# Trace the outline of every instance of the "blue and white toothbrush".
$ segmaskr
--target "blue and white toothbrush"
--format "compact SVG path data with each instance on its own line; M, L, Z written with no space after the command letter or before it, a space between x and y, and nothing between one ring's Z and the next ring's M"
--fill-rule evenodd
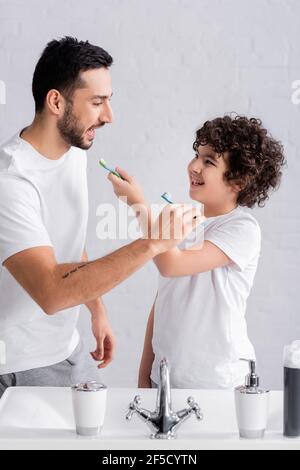
M163 199L168 203L170 204L174 204L174 202L172 198L172 195L170 193L166 192L162 194L161 197ZM197 217L198 216L194 216L193 219L196 219Z
M172 199L172 197L170 193L166 192L162 194L161 197L162 198L163 198L167 203L172 204L175 202Z

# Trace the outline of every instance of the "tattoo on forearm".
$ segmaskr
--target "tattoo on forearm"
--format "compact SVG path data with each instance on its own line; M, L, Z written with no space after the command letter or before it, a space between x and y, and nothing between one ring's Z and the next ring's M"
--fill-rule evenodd
M84 264L79 266L66 273L62 276L62 280L63 279L67 278L70 274L72 274L76 272L80 269L84 267L88 264L90 263L86 263Z

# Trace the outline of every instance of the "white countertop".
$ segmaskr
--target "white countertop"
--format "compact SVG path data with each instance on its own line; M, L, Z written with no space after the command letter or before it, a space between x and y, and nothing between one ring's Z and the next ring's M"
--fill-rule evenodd
M127 407L137 393L142 397L141 406L153 411L155 407L157 389L108 389L106 416L102 436L95 438L87 438L76 435L72 410L71 389L56 387L13 387L6 390L0 402L0 449L91 449L105 450L154 449L158 450L219 449L300 449L300 438L294 439L285 438L282 434L283 420L283 392L271 392L269 419L268 426L264 439L256 440L239 439L236 421L234 403L234 395L232 391L212 390L172 390L173 409L177 411L187 406L186 398L192 395L199 404L204 414L204 420L199 422L193 414L179 429L177 440L163 440L149 439L150 429L135 414L129 423L125 418Z

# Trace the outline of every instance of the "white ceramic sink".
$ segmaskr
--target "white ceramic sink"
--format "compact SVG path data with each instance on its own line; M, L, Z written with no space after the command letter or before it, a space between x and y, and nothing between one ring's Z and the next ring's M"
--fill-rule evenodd
M233 391L195 390L172 390L173 407L176 411L186 407L186 400L191 394L199 404L204 414L204 420L199 422L194 415L178 429L178 437L175 441L149 440L150 430L135 414L130 422L124 419L130 401L139 393L142 398L142 406L154 411L156 399L156 390L140 389L108 389L106 417L101 437L91 439L76 435L72 409L71 390L67 388L53 387L14 387L6 390L0 402L0 449L30 448L35 449L160 449L204 449L272 448L300 448L300 439L287 439L282 436L282 392L272 392L268 428L264 439L255 441L239 439L235 417Z

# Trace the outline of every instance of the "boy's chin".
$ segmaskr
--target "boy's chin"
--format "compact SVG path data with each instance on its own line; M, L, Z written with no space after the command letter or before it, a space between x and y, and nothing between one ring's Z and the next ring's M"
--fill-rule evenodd
M195 191L190 190L189 193L191 199L198 202L203 203L203 201L201 197L200 196L200 195L195 194Z

